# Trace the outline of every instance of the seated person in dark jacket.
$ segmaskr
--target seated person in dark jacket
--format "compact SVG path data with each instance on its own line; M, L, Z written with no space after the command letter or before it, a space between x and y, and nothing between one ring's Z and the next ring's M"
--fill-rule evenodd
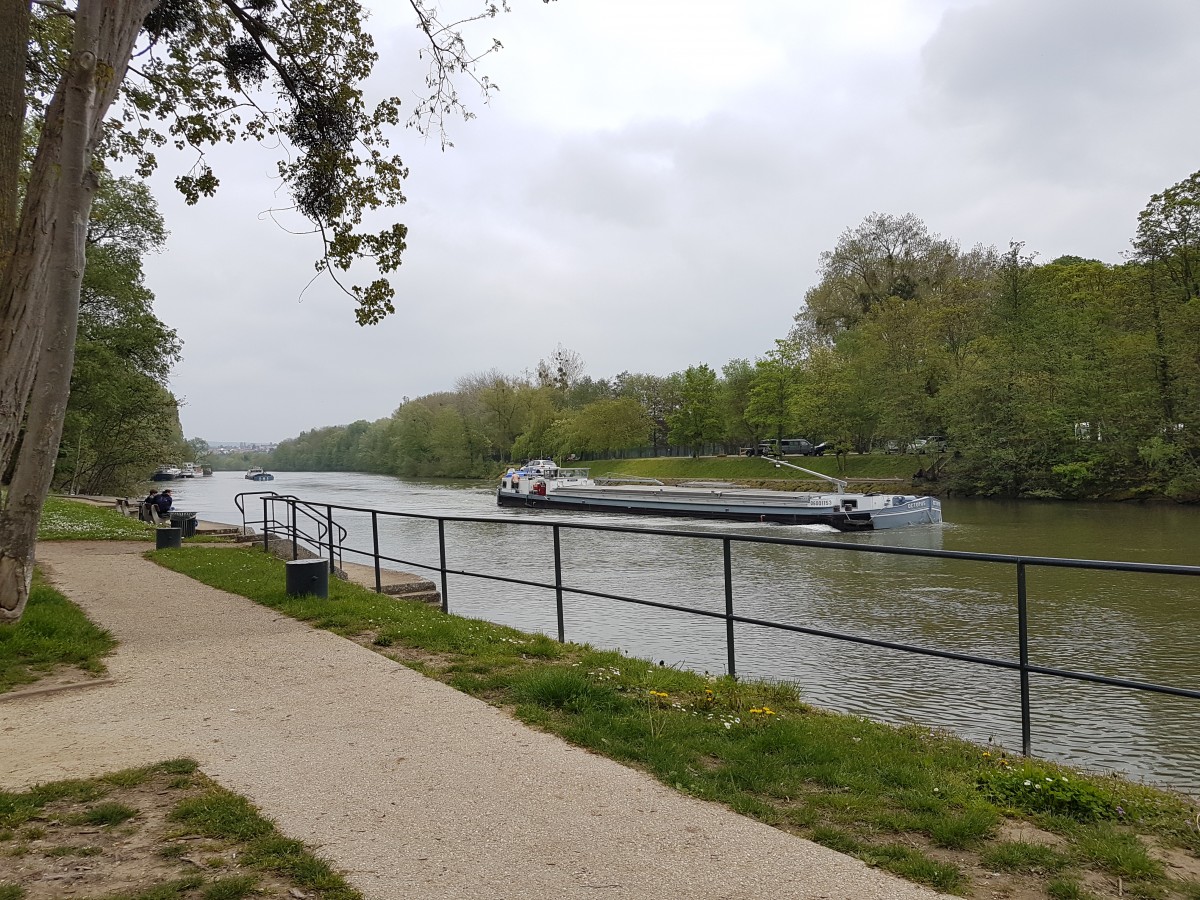
M172 490L168 489L159 494L155 501L155 506L160 517L167 517L173 504Z

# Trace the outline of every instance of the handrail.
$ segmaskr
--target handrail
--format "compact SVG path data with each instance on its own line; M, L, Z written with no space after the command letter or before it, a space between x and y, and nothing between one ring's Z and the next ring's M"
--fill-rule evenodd
M1029 678L1031 674L1200 700L1200 690L1030 663L1026 574L1030 567L1077 569L1200 577L1200 566L1048 557L890 546L800 538L626 526L536 518L453 516L394 511L309 501L277 494L275 499L290 506L319 507L325 511L327 527L334 527L333 511L369 514L373 544L370 551L344 545L346 530L338 524L342 553L366 557L374 562L377 592L381 592L381 563L386 562L436 572L440 574L442 609L449 612L448 575L456 575L556 592L558 639L565 642L565 623L562 599L565 594L615 601L725 621L728 674L737 676L734 625L739 624L836 640L1016 672L1019 676L1022 753L1027 756L1032 753L1031 696ZM762 619L734 612L731 549L733 544L763 544L810 548L824 551L910 556L1008 565L1015 567L1018 659L1004 659ZM684 538L702 541L721 541L724 557L725 612L573 586L566 582L558 550L561 529ZM478 523L492 526L549 528L553 531L554 583L448 567L444 526L448 523ZM379 546L379 517L411 519L437 524L439 556L438 565L381 554Z
M336 568L343 558L343 546L348 535L347 529L339 523L334 522L328 512L324 518L317 514L312 503L290 494L281 494L270 490L239 492L233 499L242 517L243 534L248 526L243 497L262 497L264 512L262 520L249 520L253 522L261 522L264 534L264 543L269 543L271 533L281 533L290 534L293 545L293 559L298 553L298 543L303 542L314 546L318 552L328 547L331 566ZM287 502L291 521L281 521L273 516L275 502ZM295 520L297 511L316 525L315 535L300 528ZM268 516L267 509L269 503L273 515Z

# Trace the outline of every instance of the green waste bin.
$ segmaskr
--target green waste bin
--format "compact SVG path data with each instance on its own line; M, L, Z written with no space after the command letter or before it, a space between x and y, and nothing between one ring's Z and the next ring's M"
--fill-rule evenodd
M176 511L172 510L169 515L172 527L181 529L181 537L188 538L195 536L197 528L198 521L196 512L182 511Z

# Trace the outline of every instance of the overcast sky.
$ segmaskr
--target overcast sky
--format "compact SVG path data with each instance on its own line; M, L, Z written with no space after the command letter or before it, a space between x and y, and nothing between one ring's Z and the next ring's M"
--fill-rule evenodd
M407 397L453 389L458 377L493 369L520 375L561 345L578 353L593 378L629 371L658 374L764 355L788 330L816 276L819 254L873 211L917 214L932 231L969 246L1021 240L1044 261L1067 253L1119 263L1148 197L1200 169L1197 61L1200 57L1200 2L1185 0L760 0L751 4L682 0L512 0L513 11L470 30L480 47L496 36L505 48L480 66L502 88L486 108L463 90L478 118L450 124L455 147L445 152L412 130L398 129L392 144L410 167L406 204L392 214L410 228L405 263L395 278L397 314L377 327L355 325L352 302L322 278L307 289L317 248L310 238L285 233L262 212L281 203L270 151L249 144L210 153L223 184L216 198L189 209L169 186L186 161L165 156L153 186L171 234L166 252L147 261L158 313L184 340L184 358L171 379L186 435L216 442L281 440L312 428L386 417ZM424 70L408 4L375 0L372 27L381 54L376 89L415 98ZM446 11L473 12L480 0L451 0Z

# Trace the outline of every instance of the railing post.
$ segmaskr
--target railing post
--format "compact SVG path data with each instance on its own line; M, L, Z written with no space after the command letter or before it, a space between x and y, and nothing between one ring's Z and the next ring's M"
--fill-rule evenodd
M371 509L371 534L372 556L376 565L376 594L383 594L383 577L379 570L379 513Z
M723 538L725 600L726 612L727 664L730 678L736 678L735 649L734 635L732 575L731 556L731 542L730 538Z
M444 519L439 517L438 524L440 564L442 603L442 612L448 612L448 596L447 591L448 585L446 559Z
M267 508L268 500L267 496L262 496L263 510L263 548L265 552L270 552L269 541L269 534L267 526L268 516Z
M330 575L335 571L333 531L332 506L327 504L326 511L327 535L329 543L329 561Z
M553 541L556 599L556 608L558 635L559 643L565 643L565 629L563 599L561 555L560 544L560 528L556 523L553 527Z
M1025 563L1018 561L1017 566L1017 579L1020 679L1022 734L1022 754L1027 757L1031 756L1031 707L1030 696L1028 638L1028 619Z
M293 560L298 559L297 513L295 498L288 500L288 505L291 523L291 531Z

